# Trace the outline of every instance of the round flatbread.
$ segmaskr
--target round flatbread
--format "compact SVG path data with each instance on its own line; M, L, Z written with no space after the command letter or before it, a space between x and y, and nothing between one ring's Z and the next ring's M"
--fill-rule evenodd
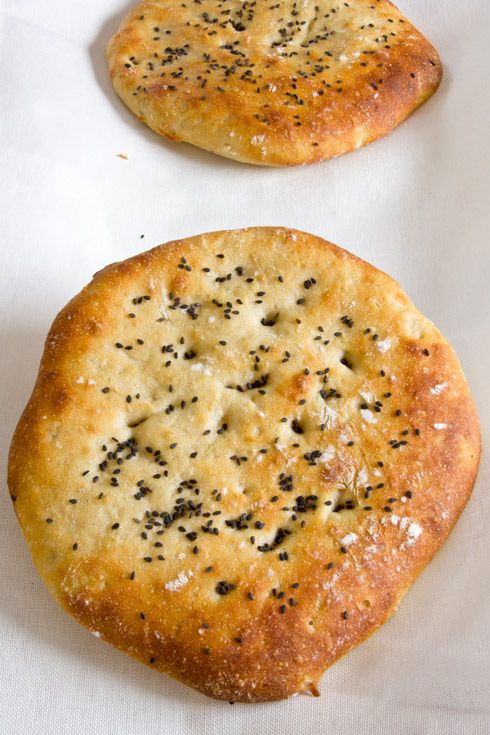
M441 66L436 50L388 0L353 0L336 4L322 0L262 2L235 0L194 0L179 4L166 0L149 0L140 4L127 16L108 46L109 69L116 92L134 113L152 129L170 139L187 142L235 160L262 165L296 165L328 159L367 144L392 130L435 91L441 79Z
M49 333L35 389L16 431L9 461L9 485L18 517L40 574L59 603L94 634L148 664L215 698L250 701L279 699L301 691L313 691L324 670L383 623L398 605L403 594L445 540L468 499L475 480L480 452L479 425L465 379L453 350L429 320L423 317L393 280L364 261L312 235L280 228L254 228L203 235L169 243L104 269L57 317Z

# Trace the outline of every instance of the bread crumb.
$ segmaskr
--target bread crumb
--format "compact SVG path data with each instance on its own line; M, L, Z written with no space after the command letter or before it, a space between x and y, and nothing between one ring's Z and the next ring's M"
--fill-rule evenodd
M446 389L448 385L447 382L443 382L434 386L429 389L431 394L434 395L439 395Z
M361 411L361 415L364 420L368 423L372 424L376 424L377 420L371 411L367 409L362 409Z
M344 536L341 540L341 544L344 546L348 546L358 541L358 535L352 532Z
M172 580L168 582L164 585L166 590L173 591L178 591L188 583L193 575L192 570L188 570L187 573L181 571L176 579Z
M383 354L387 352L391 347L391 339L389 338L384 339L386 340L379 341L375 344L379 352Z
M416 539L420 536L422 532L422 528L421 527L418 523L414 522L409 525L407 532L410 538Z

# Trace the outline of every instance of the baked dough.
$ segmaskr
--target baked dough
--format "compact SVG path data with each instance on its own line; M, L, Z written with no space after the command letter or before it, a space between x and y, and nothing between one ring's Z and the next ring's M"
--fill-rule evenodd
M328 159L367 144L392 130L435 91L441 79L441 66L436 50L388 0L352 0L340 3L322 0L289 1L191 0L179 4L166 0L149 0L140 4L127 16L107 47L110 72L116 92L134 113L152 129L170 139L190 143L235 160L262 165L296 165Z
M474 482L481 450L478 421L461 368L451 347L391 278L347 252L309 234L280 228L254 228L203 235L170 243L104 269L57 317L48 336L35 389L16 431L10 453L9 484L18 517L39 571L58 602L93 633L147 664L213 697L234 701L275 700L306 690L314 692L324 669L379 627L396 608L403 594L444 541L466 503Z

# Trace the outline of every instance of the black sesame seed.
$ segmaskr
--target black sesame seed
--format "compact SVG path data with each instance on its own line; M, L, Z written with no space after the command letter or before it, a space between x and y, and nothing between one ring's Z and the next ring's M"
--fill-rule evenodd
M218 594L223 596L229 594L232 590L236 589L236 585L232 583L222 580L217 583L215 590Z

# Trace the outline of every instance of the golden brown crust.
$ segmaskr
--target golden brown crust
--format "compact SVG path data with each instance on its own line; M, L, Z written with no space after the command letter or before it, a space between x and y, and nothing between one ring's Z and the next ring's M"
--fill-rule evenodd
M141 120L166 138L187 142L235 160L256 164L283 166L310 163L338 156L385 135L406 118L436 90L442 76L441 66L436 50L388 0L352 0L348 4L310 0L306 3L283 2L278 3L206 0L178 5L167 0L147 0L136 7L124 20L107 48L111 78L118 95Z
M474 484L481 449L478 421L465 380L453 350L431 323L421 315L392 279L356 257L312 235L280 228L255 228L214 233L170 243L104 269L57 317L48 336L36 386L15 433L9 459L9 485L18 516L40 574L61 605L96 634L131 655L215 698L249 701L277 700L300 691L313 691L324 669L373 632L396 609L401 597L446 538L462 510Z

